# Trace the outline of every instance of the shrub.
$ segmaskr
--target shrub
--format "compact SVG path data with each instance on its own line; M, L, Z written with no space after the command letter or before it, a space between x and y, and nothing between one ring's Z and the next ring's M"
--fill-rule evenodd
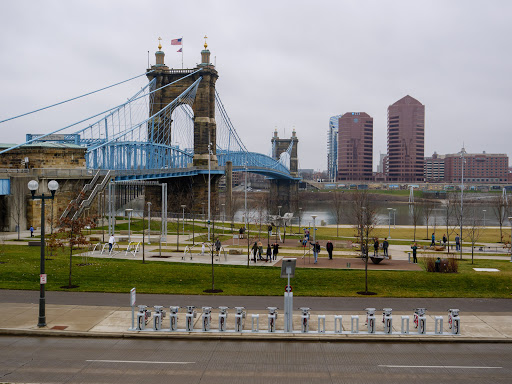
M450 257L446 259L441 259L440 272L445 273L458 273L458 260L454 257ZM437 258L436 256L429 255L422 258L423 262L426 272L436 272L435 266L435 262Z

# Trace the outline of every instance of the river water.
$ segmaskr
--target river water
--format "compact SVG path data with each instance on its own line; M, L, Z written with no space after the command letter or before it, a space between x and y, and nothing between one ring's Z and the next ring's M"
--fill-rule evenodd
M377 225L408 225L413 225L412 212L412 207L405 202L395 202L383 201L374 203L377 209ZM317 225L322 225L322 222L328 225L336 225L336 215L333 206L328 202L316 201L318 202L308 202L302 210L301 225L313 225L313 220L312 215L316 215L316 221ZM470 206L480 215L481 221L481 225L488 226L499 226L499 222L494 213L494 208L486 201ZM446 210L446 205L442 200L436 203L429 220L429 225L441 225L445 224ZM343 216L341 224L355 224L351 218L351 202L343 202L342 206ZM244 210L238 210L235 216L235 221L243 221ZM249 210L249 216L253 222L257 221L258 213ZM421 214L417 225L426 225L426 219ZM291 223L298 225L298 218L296 213ZM505 220L504 226L510 225L509 220ZM391 214L388 208L392 208Z

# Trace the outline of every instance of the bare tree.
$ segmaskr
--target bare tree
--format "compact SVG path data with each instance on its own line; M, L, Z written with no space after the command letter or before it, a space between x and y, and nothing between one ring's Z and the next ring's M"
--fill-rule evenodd
M503 238L502 227L508 215L508 205L506 200L502 194L498 194L498 195L494 197L491 201L492 206L492 210L494 214L498 221L500 228L500 242L504 243L503 242Z
M425 220L426 226L426 239L430 238L429 237L429 221L432 215L434 207L434 202L430 200L425 200L424 204L423 205L422 214Z
M411 216L414 228L414 242L416 242L416 231L417 225L423 213L422 208L419 204L415 203L414 203L410 205L411 211Z
M480 236L483 228L482 225L482 219L479 214L480 210L473 205L469 207L469 208L465 210L465 232L468 239L471 243L472 265L474 261L474 247Z
M72 260L74 245L79 247L90 244L90 242L82 231L87 227L91 229L95 227L96 216L89 216L87 217L80 217L74 220L66 218L61 219L59 222L59 228L58 232L67 240L70 248L69 271L69 276L68 285L61 288L74 288L78 286L72 284ZM55 239L56 237L52 235L51 240Z
M366 190L359 190L351 194L352 209L351 212L353 221L356 223L355 227L360 244L361 245L362 255L365 261L365 291L359 293L368 295L373 293L368 292L368 261L369 255L368 253L371 236L377 221L376 209Z
M342 220L343 210L343 196L341 191L340 193L337 189L333 191L332 196L332 204L331 208L336 220L337 238L339 235L339 225Z

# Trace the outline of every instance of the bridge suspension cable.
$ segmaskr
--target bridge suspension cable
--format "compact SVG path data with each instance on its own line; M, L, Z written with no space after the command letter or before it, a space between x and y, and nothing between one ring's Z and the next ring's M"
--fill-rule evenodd
M69 125L46 134L41 135L25 142L26 143L19 144L0 151L0 155L9 151L31 143L37 141L39 141L49 136L63 131L67 129L97 117L108 113L114 110L119 109L129 103L132 103L142 98L145 98L148 94L143 94L137 97L131 98L126 102L117 106L113 107L101 112L91 116ZM174 84L180 81L201 71L203 69L199 69L177 80L161 87L150 91L149 94L152 94L158 91Z
M25 116L38 112L60 105L64 104L68 102L76 100L99 92L133 80L142 76L146 76L148 72L141 74L126 80L110 85L94 91L89 92L85 94L69 99L60 102L44 107L25 113L0 121L0 124L9 121Z

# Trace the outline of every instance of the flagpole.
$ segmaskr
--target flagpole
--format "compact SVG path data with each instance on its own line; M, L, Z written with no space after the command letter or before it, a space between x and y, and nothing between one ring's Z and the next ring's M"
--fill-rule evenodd
M182 70L184 66L183 63L183 45L184 47L183 41L183 37L182 35L181 41L182 45L181 47L182 53L181 51L182 55Z

